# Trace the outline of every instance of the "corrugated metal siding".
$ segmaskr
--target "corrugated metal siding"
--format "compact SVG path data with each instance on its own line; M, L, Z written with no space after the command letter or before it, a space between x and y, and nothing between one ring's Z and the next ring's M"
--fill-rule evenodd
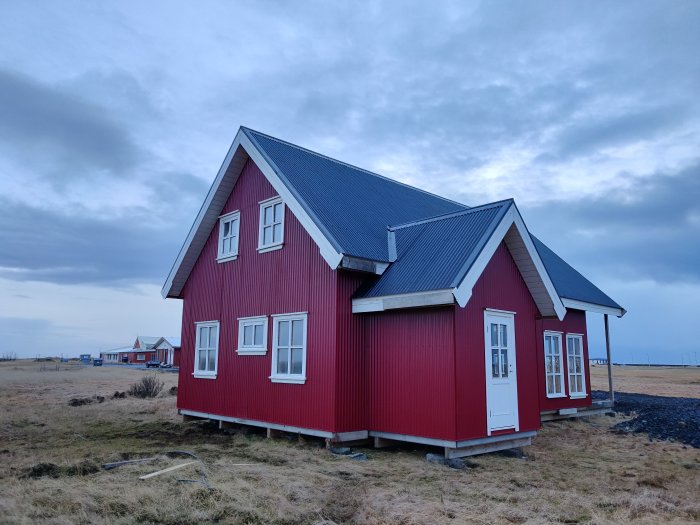
M463 205L340 162L255 131L243 128L252 141L277 168L302 199L303 203L320 221L330 233L345 254L375 260L388 261L386 234L387 226L465 209Z
M520 431L535 430L540 426L536 345L536 320L538 310L520 273L504 242L502 242L474 287L471 297L465 308L455 308L456 370L456 416L457 440L486 437L486 387L484 321L484 309L489 308L516 312L515 318L516 356L518 387L518 404L520 424Z
M584 407L592 405L590 382L590 369L588 363L588 346L586 316L584 311L574 310L568 310L563 321L546 319L538 321L538 332L536 341L538 361L538 391L541 410L552 410L564 408ZM583 334L583 342L584 364L587 397L582 399L558 398L547 398L546 393L544 351L544 330L562 331L562 347L565 390L568 397L569 391L567 371L568 367L566 344L566 333Z
M335 388L336 274L321 257L315 244L290 211L285 209L284 249L257 254L259 211L259 201L275 196L275 191L252 161L248 161L221 214L240 209L240 232L239 255L237 260L220 264L216 262L218 233L218 222L211 233L183 290L183 318L178 407L186 409L328 431L334 431ZM268 353L264 356L241 356L236 353L239 317L297 312L308 311L307 358L307 380L305 385L270 383L271 366L272 318L268 327ZM195 337L195 321L220 320L218 376L215 380L200 379L192 377Z
M365 314L365 348L368 353L367 368L369 383L369 420L370 430L450 440L455 438L454 355L453 323L454 307L435 308Z

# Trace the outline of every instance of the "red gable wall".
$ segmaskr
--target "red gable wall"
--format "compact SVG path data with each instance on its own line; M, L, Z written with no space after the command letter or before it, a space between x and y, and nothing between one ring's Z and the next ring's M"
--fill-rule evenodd
M257 254L259 211L259 202L277 194L253 162L249 160L221 214L240 210L240 232L239 255L236 261L217 263L218 223L212 232L183 289L183 315L178 404L178 408L307 428L334 431L336 316L336 274L320 256L318 248L289 209L285 207L284 248L261 254ZM307 356L307 380L305 385L273 383L269 380L271 364L272 319L268 324L268 350L265 356L237 355L238 325L237 318L308 311ZM195 321L219 320L220 324L218 375L215 380L192 377L195 337Z

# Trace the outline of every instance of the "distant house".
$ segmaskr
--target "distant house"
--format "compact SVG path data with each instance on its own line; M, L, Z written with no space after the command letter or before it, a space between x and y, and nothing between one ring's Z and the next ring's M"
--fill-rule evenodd
M156 359L157 355L155 349L156 344L160 338L155 336L137 336L133 346L131 354L129 357L129 363L144 364L148 361Z
M592 358L588 360L591 365L607 365L609 361L605 358Z
M184 300L178 403L180 414L325 437L332 443L373 438L378 446L388 439L442 446L449 457L527 445L547 415L569 415L591 407L586 310L607 315L624 316L625 310L530 233L513 199L471 208L245 128L240 129L163 287L163 296Z
M133 349L131 346L127 346L101 352L100 356L105 363L129 363L129 355Z
M154 346L156 353L156 357L161 363L165 363L172 366L177 367L179 366L180 358L180 352L181 344L179 336L168 336L166 337L162 337L157 340Z

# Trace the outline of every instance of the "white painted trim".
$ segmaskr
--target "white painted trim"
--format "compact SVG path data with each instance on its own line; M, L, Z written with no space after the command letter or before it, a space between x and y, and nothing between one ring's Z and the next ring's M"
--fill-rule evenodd
M193 371L192 376L199 379L216 379L218 375L214 374L208 374L200 372L194 372Z
M268 316L259 316L255 317L238 318L238 343L236 353L243 355L265 355L267 351L268 320ZM257 326L262 325L262 345L255 345L255 344L246 346L244 343L244 330L246 326ZM254 336L255 328L253 328L253 338Z
M454 288L453 293L456 300L460 307L465 307L472 294L472 289L490 261L499 245L505 238L511 226L515 227L536 269L551 302L552 311L550 312L547 305L537 304L539 311L544 315L556 314L559 320L563 320L566 311L535 247L529 233L519 212L514 204L510 204L505 214L467 273L459 284Z
M371 437L377 437L396 441L416 443L435 446L453 448L460 448L468 446L500 442L518 438L536 437L537 431L532 431L516 432L480 438L457 441L423 437L419 436L376 431L369 430L368 435Z
M566 298L562 298L563 305L567 308L587 311L597 313L612 315L622 318L626 313L626 309L619 309L576 300Z
M584 357L584 343L582 334L567 333L565 337L566 341L566 350L567 364L566 368L567 372L567 383L570 399L578 399L587 397L587 390L585 369L586 363ZM583 390L572 393L571 390L571 375L569 363L570 363L571 356L569 352L569 339L579 339L581 366L581 384Z
M506 317L510 317L515 316L518 312L502 310L497 309L485 308L484 311L494 315L500 315Z
M435 290L431 291L366 298L358 298L352 300L352 313L359 313L374 312L395 309L428 306L436 306L454 304L454 297L451 290Z
M281 314L272 315L273 321L272 353L271 356L271 374L269 378L271 382L282 383L304 384L306 380L306 366L308 347L308 314L304 311L303 313ZM280 321L290 321L289 333L290 341L289 347L291 350L292 325L291 321L300 320L303 322L303 339L302 346L303 350L302 365L302 369L300 374L294 374L290 373L284 374L277 373L278 347L279 343L278 328ZM288 365L288 370L291 371L292 364L291 353L290 349Z
M336 435L331 432L319 430L279 424L250 419L226 416L184 409L179 409L179 414L234 423L273 429L293 433L303 434L326 438L332 438Z
M336 269L342 260L343 254L336 249L330 239L325 235L300 203L282 181L279 176L261 153L252 143L243 130L239 128L223 162L179 252L162 288L161 294L164 298L171 295L178 296L190 272L201 252L211 231L199 232L205 219L212 222L212 229L215 222L210 217L212 212L218 216L221 210L211 210L212 204L223 181L240 147L243 151L258 167L279 195L319 248L320 254L332 269ZM178 279L182 283L173 294L173 283L186 257L190 268ZM228 175L234 178L234 182L239 177L244 164L242 163L238 172ZM196 253L191 250L196 237L204 237L198 239Z
M194 370L193 375L199 378L216 378L218 370L220 341L221 338L220 321L202 321L200 322L195 322L195 335L194 358L193 366ZM197 367L199 363L198 357L199 345L199 333L201 327L208 327L206 328L217 327L217 336L215 358L215 366L213 371L202 370L198 370Z
M219 217L219 226L217 252L217 262L221 263L237 259L239 251L240 241L240 210L237 210L230 213L228 213ZM223 231L224 223L232 221L232 220L236 220L235 245L235 249L232 249L230 253L224 254L222 253L223 247Z
M586 394L574 394L569 396L570 399L584 399L588 397L588 395Z
M264 253L273 249L280 249L284 243L285 219L285 214L286 208L281 196L277 196L264 200L259 203L259 226L258 245L257 249L259 253ZM272 243L264 244L264 227L272 227ZM272 208L273 217L273 221L270 225L265 225L264 220L265 209ZM281 205L281 219L279 223L274 222L274 207L279 204ZM279 224L281 231L281 237L279 241L274 241L274 226Z
M258 247L257 250L258 253L261 254L282 249L284 245L284 243L276 243L278 244L269 245L265 247Z

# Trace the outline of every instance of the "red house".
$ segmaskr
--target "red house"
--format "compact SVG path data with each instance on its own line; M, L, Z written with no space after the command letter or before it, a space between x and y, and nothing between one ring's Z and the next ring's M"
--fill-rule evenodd
M620 316L626 311L530 234L512 199L471 208L245 128L240 128L163 287L163 296L184 300L178 402L180 414L319 436L338 442L374 438L377 446L390 439L442 446L450 457L529 444L544 417L570 413L591 407L585 310Z

